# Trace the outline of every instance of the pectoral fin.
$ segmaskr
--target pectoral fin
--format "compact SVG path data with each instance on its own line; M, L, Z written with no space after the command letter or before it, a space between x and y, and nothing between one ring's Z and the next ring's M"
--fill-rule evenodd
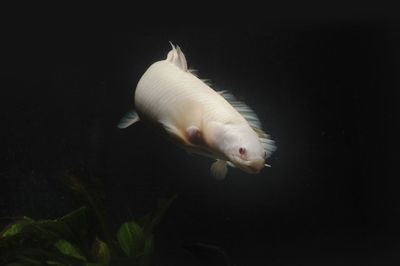
M118 128L122 128L120 129L126 128L135 123L139 121L140 121L140 119L136 111L134 110L130 110L129 112L125 114L125 115L120 121L117 126Z
M227 165L228 165L233 168L237 168L236 167L232 162L228 161L227 160Z
M168 134L174 138L181 139L179 140L184 140L185 138L181 131L174 125L167 120L163 120L165 121L160 121L160 123Z
M228 169L227 168L227 162L223 160L217 159L217 161L212 164L210 169L213 176L218 180L223 180L225 177Z

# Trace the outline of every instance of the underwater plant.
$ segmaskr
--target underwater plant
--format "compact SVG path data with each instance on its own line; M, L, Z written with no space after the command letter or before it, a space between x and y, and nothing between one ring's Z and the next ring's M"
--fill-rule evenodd
M8 266L27 265L57 265L61 266L78 265L86 266L127 265L133 265L144 266L149 265L150 258L154 250L154 229L171 204L176 199L176 195L169 199L162 199L158 200L156 211L147 214L139 219L123 223L113 235L110 231L99 193L85 184L85 175L80 171L67 171L60 175L61 180L79 196L85 204L81 207L60 218L49 220L35 220L25 216L9 225L0 233L0 265Z

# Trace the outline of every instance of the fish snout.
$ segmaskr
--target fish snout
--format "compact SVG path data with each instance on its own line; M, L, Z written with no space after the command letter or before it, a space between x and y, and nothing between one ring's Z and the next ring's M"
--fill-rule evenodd
M248 162L246 165L246 170L250 173L257 173L264 167L264 163L265 163L264 159L260 158L258 159L257 159L249 161Z

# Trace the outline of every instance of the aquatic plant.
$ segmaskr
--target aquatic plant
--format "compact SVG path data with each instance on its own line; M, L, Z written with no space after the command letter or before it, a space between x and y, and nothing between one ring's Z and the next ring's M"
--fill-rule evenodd
M85 175L80 171L68 171L60 175L61 180L81 197L85 205L57 219L47 220L35 220L25 216L9 225L0 233L0 265L14 266L21 265L57 265L61 266L74 265L94 266L115 265L133 265L144 266L148 265L154 249L154 228L159 222L161 218L176 197L176 195L169 199L159 199L155 212L149 213L137 220L123 223L113 235L110 231L99 193L85 184Z

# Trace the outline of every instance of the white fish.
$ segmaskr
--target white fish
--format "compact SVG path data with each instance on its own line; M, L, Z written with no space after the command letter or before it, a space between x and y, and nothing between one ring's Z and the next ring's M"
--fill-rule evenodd
M166 60L156 62L150 66L140 79L137 85L134 98L136 111L132 110L123 117L118 125L119 128L125 128L141 120L149 122L162 128L172 140L189 152L195 153L216 159L211 168L211 173L218 179L223 179L227 172L227 165L235 166L249 173L258 173L265 165L265 159L269 157L276 148L273 141L261 128L261 124L255 113L245 104L235 100L233 96L225 91L215 91L204 81L200 79L189 69L184 55L179 46L175 46L171 43L172 49L168 54Z

